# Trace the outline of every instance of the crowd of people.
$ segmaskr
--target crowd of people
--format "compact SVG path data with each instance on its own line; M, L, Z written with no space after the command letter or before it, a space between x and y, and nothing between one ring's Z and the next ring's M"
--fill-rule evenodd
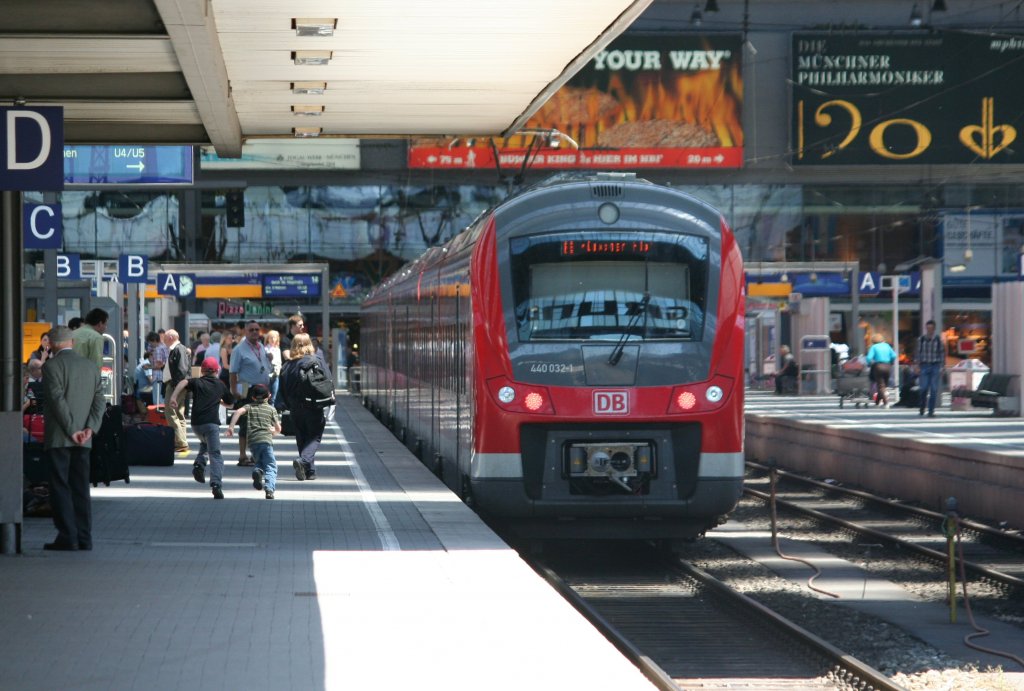
M869 396L876 406L891 407L888 391L896 368L900 366L900 405L919 407L919 416L935 417L935 409L940 400L941 377L945 362L946 345L936 330L936 323L929 319L925 324L923 333L915 340L914 357L901 366L900 356L882 334L876 333L871 336L872 343L864 357L853 354L845 344L832 348L832 377L859 375L866 367L870 383ZM797 393L800 369L788 345L780 345L778 357L778 366L773 376L776 394Z
M285 334L263 328L257 321L239 322L222 331L201 332L187 345L174 328L148 333L138 364L129 373L128 392L140 406L162 406L167 425L173 429L175 453L183 456L191 453L187 438L186 418L200 444L192 469L193 479L205 485L209 468L209 483L214 499L223 499L224 464L220 444L221 427L230 437L238 426L239 466L252 467L253 486L269 499L274 499L278 476L273 437L284 432L282 422L288 420L296 454L292 465L297 481L317 480L316 458L331 406L310 403L301 383L311 366L319 369L322 377L331 378L329 364L317 341L308 335L302 315L293 315L288 321ZM27 360L22 411L29 420L33 415L45 419L44 443L49 479L49 499L57 535L44 549L73 551L92 549L89 467L90 443L99 430L106 405L101 382L108 313L94 308L82 319L74 319L45 333ZM35 442L27 426L23 433L26 444Z

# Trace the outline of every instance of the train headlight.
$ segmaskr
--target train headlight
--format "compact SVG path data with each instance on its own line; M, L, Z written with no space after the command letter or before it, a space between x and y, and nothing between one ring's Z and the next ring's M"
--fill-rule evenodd
M614 203L603 203L598 209L599 219L606 224L614 224L619 220L620 214L619 208Z
M509 386L505 386L500 388L497 395L499 400L503 403L511 403L515 398L515 390Z
M708 401L712 403L716 403L722 400L724 394L723 390L719 387L714 385L709 387L706 391L706 397Z
M685 410L689 410L695 407L696 403L696 397L691 391L684 391L678 394L676 401L680 409Z

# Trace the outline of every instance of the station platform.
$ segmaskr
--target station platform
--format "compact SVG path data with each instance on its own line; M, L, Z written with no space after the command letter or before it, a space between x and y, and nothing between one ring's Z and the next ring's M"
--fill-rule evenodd
M275 447L281 473L274 501L252 487L250 468L236 466L237 439L225 437L225 500L213 500L209 488L191 479L192 456L160 468L132 466L132 481L93 489L94 550L90 552L44 552L41 546L55 536L51 518L25 518L21 554L0 559L0 688L7 689L389 689L653 689L653 685L350 396L341 396L317 457L318 480L299 483L291 471L295 440L278 436Z
M750 390L746 392L746 417L745 452L748 460L777 461L780 467L865 488L876 493L917 502L929 509L944 512L947 498L956 498L961 516L1024 531L1024 425L1019 417L995 417L989 409L950 410L948 393L934 417L920 416L917 407L840 407L838 395L795 396Z

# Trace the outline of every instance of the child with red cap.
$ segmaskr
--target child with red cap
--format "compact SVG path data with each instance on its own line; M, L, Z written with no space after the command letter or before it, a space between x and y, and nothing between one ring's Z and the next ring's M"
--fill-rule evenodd
M205 468L209 459L211 466L211 475L210 486L215 499L224 499L222 487L223 473L223 461L220 443L220 424L219 405L230 406L233 402L233 397L218 376L220 365L216 358L210 357L204 359L201 365L201 377L185 379L178 383L168 401L168 406L178 406L178 398L184 390L191 391L193 399L191 417L192 430L200 440L200 449L192 470L193 478L200 483L205 483Z
M281 424L277 411L269 404L270 392L265 384L255 384L249 388L248 394L251 401L235 411L228 425L227 435L232 436L234 426L242 415L247 415L247 430L248 448L252 453L256 468L252 471L253 487L258 490L265 490L265 499L273 499L276 486L277 466L273 448L273 435L281 433Z

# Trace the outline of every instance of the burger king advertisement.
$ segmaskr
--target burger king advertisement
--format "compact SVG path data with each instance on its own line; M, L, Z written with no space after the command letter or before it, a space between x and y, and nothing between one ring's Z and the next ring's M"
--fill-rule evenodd
M738 34L695 35L691 34L625 35L613 41L562 87L531 118L525 128L529 133L506 138L413 139L410 143L408 166L418 169L522 168L542 169L741 168L743 156L742 105L742 37Z

